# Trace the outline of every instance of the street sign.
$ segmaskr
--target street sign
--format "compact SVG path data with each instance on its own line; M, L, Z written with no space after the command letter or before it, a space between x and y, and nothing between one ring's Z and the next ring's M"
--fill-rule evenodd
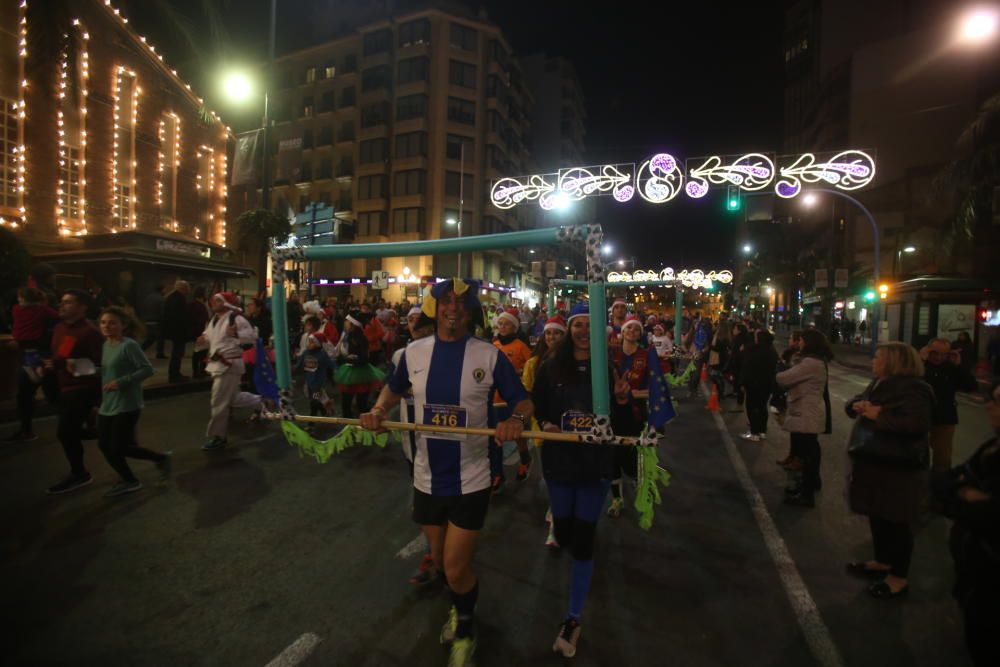
M835 268L834 288L844 288L848 287L848 268Z
M383 290L388 288L389 272L385 271L377 270L372 272L372 282L371 287L375 290Z
M545 272L547 277L551 278L556 277L556 262L550 260L545 263Z
M814 285L816 289L822 288L826 288L829 286L828 275L828 269L816 269L815 272L815 281Z
M532 261L530 267L531 265L531 275L539 280L542 276L542 261Z

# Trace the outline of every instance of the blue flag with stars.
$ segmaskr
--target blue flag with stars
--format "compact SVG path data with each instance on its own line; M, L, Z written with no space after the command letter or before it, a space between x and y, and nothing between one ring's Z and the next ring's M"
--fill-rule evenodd
M647 364L649 375L648 388L649 394L648 399L649 425L656 429L660 429L677 416L668 384L663 374L655 348L651 346L648 350L648 360Z
M276 383L276 375L273 367L269 359L262 339L258 338L256 342L255 354L256 356L256 363L254 369L254 381L258 394L275 402L279 401L279 389Z

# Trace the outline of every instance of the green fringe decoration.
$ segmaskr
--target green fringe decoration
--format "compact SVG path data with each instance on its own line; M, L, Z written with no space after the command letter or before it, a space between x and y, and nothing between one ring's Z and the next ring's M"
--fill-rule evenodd
M307 454L314 457L319 463L325 463L335 454L339 454L348 449L358 445L367 447L376 446L384 449L390 441L390 434L386 432L376 434L353 425L345 426L337 435L322 441L316 439L293 421L282 420L282 429L289 444L298 447L300 455Z
M672 387L681 387L686 385L695 371L698 367L698 363L694 360L689 362L689 363L684 372L678 376L671 374L664 374L664 377Z
M638 473L639 481L634 506L639 516L639 525L642 529L647 531L651 528L655 513L655 506L661 504L661 496L658 484L666 488L671 480L671 475L667 470L659 466L657 447L637 447L638 459Z

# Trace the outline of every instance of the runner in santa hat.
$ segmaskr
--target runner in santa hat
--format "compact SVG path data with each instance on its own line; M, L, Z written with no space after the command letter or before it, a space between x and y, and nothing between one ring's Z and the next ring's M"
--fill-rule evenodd
M495 318L494 327L496 334L492 343L505 354L517 373L521 375L532 352L530 348L519 336L520 323L517 308L510 308L503 311ZM493 441L489 449L493 494L500 493L505 480L503 469L503 451L501 445ZM529 475L532 461L531 454L525 438L516 441L519 457L517 481L525 481ZM495 408L495 414L498 421L508 419L512 411L508 405ZM499 402L499 393L495 397L495 402Z
M608 341L610 345L620 345L622 340L621 335L622 328L628 314L627 309L628 304L623 297L616 297L612 305L609 310L610 314L608 325Z
M338 357L344 361L339 365L335 374L335 380L341 390L342 416L348 418L368 412L369 394L378 389L385 374L369 362L369 346L365 328L371 315L353 310L345 319L345 331L341 338ZM356 406L355 414L352 406Z
M307 346L300 355L295 369L304 372L306 384L310 399L310 416L328 416L331 401L325 390L328 376L332 368L332 362L324 349L324 345L327 341L325 334L318 332L308 333Z
M201 449L208 451L223 448L227 443L229 417L232 408L246 407L259 408L261 404L261 396L240 390L240 383L245 370L242 352L244 346L251 346L255 343L256 335L248 320L243 316L236 297L232 292L220 292L212 296L210 303L213 315L196 344L202 347L207 346L209 360L205 369L213 378L211 394L211 415L206 435L210 438Z

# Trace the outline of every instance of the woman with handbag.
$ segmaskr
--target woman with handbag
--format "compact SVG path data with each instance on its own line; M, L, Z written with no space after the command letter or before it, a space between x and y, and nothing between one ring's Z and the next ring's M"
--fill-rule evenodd
M901 341L879 345L872 363L875 378L863 393L848 401L845 407L848 416L857 420L853 426L848 449L853 462L849 491L849 500L852 511L869 517L874 550L874 560L848 563L847 570L854 575L878 580L868 588L871 595L881 599L894 598L909 592L907 579L913 548L912 525L920 516L928 488L929 438L934 400L933 389L922 380L924 371L922 362L915 348Z
M814 495L821 487L820 474L821 451L818 438L818 434L831 432L831 419L828 388L828 363L834 356L825 336L818 329L810 328L801 332L798 339L798 355L790 357L791 367L776 375L776 384L782 389L787 391L786 404L786 414L782 426L790 435L789 463L797 460L801 465L788 468L793 473L796 467L802 472L800 484L789 486L784 504L810 508L815 506Z

